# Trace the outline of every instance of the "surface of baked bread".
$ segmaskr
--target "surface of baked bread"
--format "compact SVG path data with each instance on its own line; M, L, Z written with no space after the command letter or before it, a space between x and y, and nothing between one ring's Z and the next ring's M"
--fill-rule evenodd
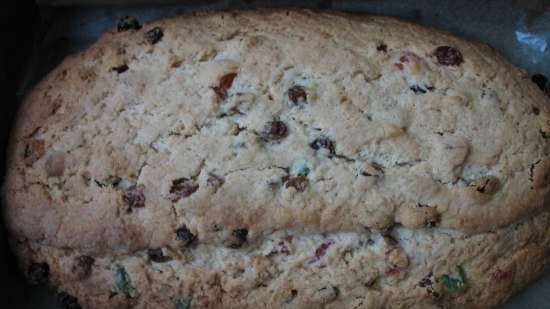
M69 58L49 74L24 100L12 136L4 195L4 213L14 247L31 282L47 283L59 288L61 301L67 306L90 308L348 308L352 309L413 308L489 308L498 305L544 272L550 261L550 215L548 210L550 183L550 101L525 74L487 46L457 38L441 32L389 18L294 10L268 10L264 11L204 13L171 18L144 25L128 17L87 50Z

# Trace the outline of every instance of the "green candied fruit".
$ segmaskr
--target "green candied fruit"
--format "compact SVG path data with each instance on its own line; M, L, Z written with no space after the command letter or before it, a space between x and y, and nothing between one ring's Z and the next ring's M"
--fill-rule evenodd
M456 272L448 274L446 274L441 277L441 281L442 281L445 287L445 288L448 292L455 293L464 291L467 287L466 279L463 268L459 266L458 265Z
M114 270L115 282L115 292L118 294L122 294L130 298L132 291L133 293L134 289L131 285L130 277L129 276L124 267L120 265L116 265Z
M295 176L302 176L306 177L310 173L311 169L305 160L298 160L291 166L290 171L290 175Z
M181 298L181 299L176 300L174 304L176 309L189 309L191 305L191 300L185 298Z

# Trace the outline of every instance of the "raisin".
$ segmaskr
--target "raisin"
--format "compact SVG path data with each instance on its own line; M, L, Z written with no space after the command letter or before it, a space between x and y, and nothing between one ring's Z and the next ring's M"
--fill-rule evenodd
M237 75L236 73L230 73L221 77L218 86L212 87L213 90L216 94L221 100L225 100L227 98L228 94L228 89L231 87L234 80Z
M155 44L159 42L162 38L164 34L162 28L158 27L155 27L146 32L145 36L147 41L151 44Z
M314 255L311 260L310 258L310 263L313 263L320 260L326 253L330 247L331 246L335 243L334 242L333 240L327 240L317 247L315 251Z
M425 226L428 228L432 228L436 226L439 220L439 216L434 217L426 218L425 222Z
M508 281L508 280L512 279L513 275L512 271L509 270L507 271L499 269L498 269L489 275L492 282L496 283L500 283L504 281Z
M536 107L532 107L532 111L534 115L539 115L540 113L540 109Z
M433 91L435 88L432 86L424 86L414 85L408 88L413 91L416 94L424 94L429 91Z
M83 256L79 256L72 270L79 278L85 278L89 276L91 272L93 264L95 263L95 259L91 257L86 255L81 255Z
M95 263L95 259L92 257L85 255L83 255L79 257L79 265L83 267L89 268Z
M197 237L184 225L176 230L176 240L181 241L185 247L186 246L189 245L195 241Z
M173 180L170 190L171 198L170 196L171 201L176 202L180 200L181 198L185 198L189 196L198 190L199 186L193 180L185 178L181 178L179 179Z
M463 57L460 51L453 47L447 46L438 46L434 52L435 57L436 57L439 64L449 66L455 66L459 65L464 62Z
M288 256L289 254L290 256L290 251L287 245L282 241L281 240L278 244L279 250L278 248L278 252Z
M32 263L29 267L28 271L27 272L28 278L30 283L34 285L47 283L47 282L49 278L50 269L48 264L43 262L44 263Z
M172 258L163 254L163 252L161 248L156 248L158 249L148 249L147 253L150 260L156 263L162 263L167 262L172 260Z
M433 284L430 278L434 275L433 274L431 271L428 275L421 279L421 280L418 284L419 286L425 288L423 287L431 286Z
M145 205L144 185L140 184L141 185L133 185L126 189L123 195L123 198L127 205L131 207L132 208L137 208L144 207Z
M310 147L315 150L323 149L327 149L329 152L329 156L331 156L335 155L335 149L334 144L329 138L323 137L315 139L311 144L310 142Z
M277 142L284 138L288 135L288 131L287 127L285 123L281 121L275 120L276 121L271 121L266 123L261 134L264 140L272 142Z
M377 48L376 46L377 51L380 51L386 53L387 51L387 45L385 43L381 43L377 45Z
M298 105L301 103L307 103L307 95L304 87L296 85L288 89L288 96L291 101L296 105Z
M129 68L127 64L121 64L123 65L116 66L111 68L112 71L114 71L119 74L126 72Z
M117 27L118 32L120 32L127 31L132 29L134 30L138 30L142 27L138 20L134 17L129 16L125 16L121 18L120 18L118 22Z
M81 309L81 307L79 303L77 298L67 293L62 291L57 294L57 300L61 307L61 308L66 309Z
M247 229L235 229L234 231L233 229L231 236L232 236L232 240L229 246L229 247L233 249L237 249L241 247L247 241L248 231Z
M402 71L404 68L403 64L401 63L394 63L394 66L398 69Z
M304 176L300 176L292 177L285 176L283 179L283 183L284 183L286 188L292 187L296 189L296 191L300 192L304 192L307 187L308 187L309 183L309 182L308 178Z
M294 289L293 288L290 292L290 295L286 298L284 302L285 304L289 304L297 297L298 293L298 291Z
M548 85L548 79L545 75L541 74L534 74L531 78L531 79L540 89L544 91L546 88L547 83Z

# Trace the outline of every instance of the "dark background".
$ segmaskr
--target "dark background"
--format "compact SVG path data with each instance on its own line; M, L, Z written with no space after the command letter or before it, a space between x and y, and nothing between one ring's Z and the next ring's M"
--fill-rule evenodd
M35 39L36 27L39 20L38 10L32 1L19 0L17 6L0 5L0 164L0 175L4 176L5 164L5 152L8 135L17 106L16 90L18 86L24 64L32 49L32 45ZM17 270L15 259L9 252L6 233L0 224L0 290L3 296L0 301L5 308L18 308L22 304L21 300L28 297L29 290L26 286L22 277Z
M89 45L105 30L115 25L118 18L125 15L135 16L143 22L165 16L174 15L191 11L223 8L272 7L283 7L294 6L367 12L378 15L392 15L449 31L460 36L489 43L517 65L526 69L532 74L541 72L550 75L550 46L540 45L546 41L550 45L550 0L505 0L449 1L427 0L403 1L388 0L346 1L315 0L305 1L232 0L218 1L180 1L178 5L158 5L158 3L179 2L172 0L157 1L155 7L142 5L156 1L141 0L136 1L126 0L38 0L40 7L34 1L18 0L16 5L0 4L0 183L2 183L5 169L5 152L7 141L17 107L25 93L46 73L60 62L65 56ZM52 292L43 287L28 287L16 266L15 258L10 253L6 233L0 222L0 306L4 308L61 308L56 303ZM505 309L535 309L550 308L550 279L537 284L514 300ZM533 36L530 40L520 41L518 31ZM76 2L87 5L94 2L95 6L47 6L72 4ZM547 304L541 308L535 304ZM133 3L131 7L121 5ZM116 4L107 7L105 3Z

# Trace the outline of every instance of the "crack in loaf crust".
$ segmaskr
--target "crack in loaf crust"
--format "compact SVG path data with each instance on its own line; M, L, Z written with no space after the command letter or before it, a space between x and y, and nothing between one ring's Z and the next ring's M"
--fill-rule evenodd
M394 19L329 13L272 10L267 11L196 14L163 20L142 26L129 19L102 36L91 48L67 59L36 86L23 102L9 151L9 167L4 190L6 202L4 213L15 244L31 279L45 279L70 292L61 299L91 307L238 308L485 308L499 303L542 272L548 263L549 239L548 225L550 108L547 99L525 75L488 47Z

